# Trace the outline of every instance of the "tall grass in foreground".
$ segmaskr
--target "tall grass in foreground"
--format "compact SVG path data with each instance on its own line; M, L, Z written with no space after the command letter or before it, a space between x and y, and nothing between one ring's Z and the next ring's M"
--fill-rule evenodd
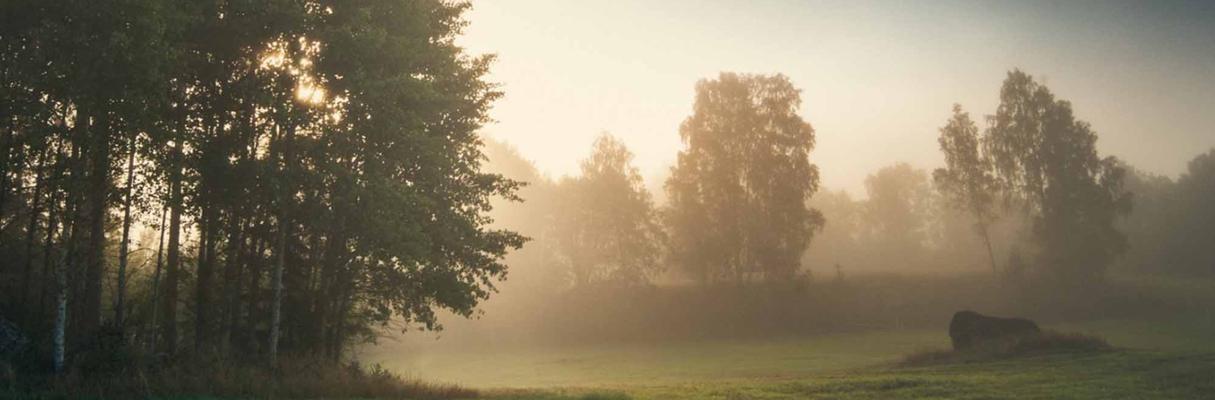
M285 359L276 370L240 363L217 361L178 362L171 365L130 365L109 371L71 371L61 376L17 374L7 365L8 374L0 374L0 398L28 399L89 398L117 399L122 398L206 397L267 399L272 398L330 398L457 399L478 397L479 392L453 385L434 384L405 378L376 365L365 367L357 363L342 365L308 359Z
M988 341L972 349L963 351L951 350L927 350L906 355L898 362L898 366L920 366L947 363L984 361L988 360L1057 353L1094 353L1111 351L1115 349L1104 338L1078 333L1047 330L1037 334L1007 337Z

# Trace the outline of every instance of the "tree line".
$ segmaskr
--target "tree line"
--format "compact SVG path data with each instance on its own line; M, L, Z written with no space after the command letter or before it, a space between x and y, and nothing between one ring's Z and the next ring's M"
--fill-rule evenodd
M657 202L645 185L625 144L607 134L597 139L578 176L549 181L518 156L477 136L499 91L485 79L492 57L468 55L456 43L468 4L439 1L168 2L159 0L58 1L15 0L0 5L0 274L0 311L35 339L34 350L57 371L82 358L108 335L165 355L212 354L273 364L281 352L339 360L352 344L372 339L391 322L434 329L441 309L469 317L506 276L508 251L518 262L551 265L540 286L641 285L675 275L705 285L795 281L807 277L806 267L841 271L843 248L909 264L927 264L963 236L995 273L1070 285L1094 284L1128 251L1144 263L1162 258L1176 271L1211 271L1211 193L1215 154L1200 155L1178 181L1146 175L1096 151L1097 133L1047 88L1019 70L1010 71L999 92L1000 103L982 130L959 105L939 133L945 167L929 173L901 163L881 169L865 180L868 198L860 202L838 192L820 191L813 127L800 116L800 92L786 76L724 73L696 84L692 113L678 128L683 145ZM523 173L516 181L484 170L485 151Z
M1209 253L1210 213L1204 202L1215 201L1211 155L1198 156L1178 181L1142 173L1115 157L1101 156L1096 148L1097 135L1089 124L1074 117L1070 102L1058 98L1026 72L1010 70L999 91L1000 104L983 127L957 104L937 136L945 166L929 172L898 161L869 175L864 182L866 198L855 199L845 191L819 190L817 167L813 163L814 129L798 115L801 94L786 77L727 73L697 83L691 114L678 129L684 145L661 190L666 202L656 202L631 162L632 153L608 133L597 138L578 175L549 180L506 144L490 143L491 167L531 184L521 192L530 203L510 206L503 218L537 240L510 263L543 271L530 282L541 287L584 287L595 284L634 285L676 279L710 285L807 279L841 277L846 271L959 272L985 265L996 278L1058 288L1100 284L1111 268L1153 272L1209 273L1215 270Z
M393 320L434 329L438 308L469 315L505 273L502 255L525 241L518 233L488 227L491 197L513 197L519 183L480 170L483 157L477 131L488 119L486 111L501 93L484 78L492 57L469 55L453 42L464 26L466 3L439 1L228 1L172 2L157 0L55 1L16 0L0 5L0 242L2 314L18 323L55 370L70 366L109 334L167 355L221 353L231 358L273 363L281 352L338 360L351 344L374 338L378 329Z

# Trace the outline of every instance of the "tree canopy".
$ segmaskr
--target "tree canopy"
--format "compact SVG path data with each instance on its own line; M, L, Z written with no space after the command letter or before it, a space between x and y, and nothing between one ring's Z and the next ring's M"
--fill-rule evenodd
M197 349L223 349L242 358L288 352L339 357L349 343L375 338L374 329L393 320L438 329L437 309L469 316L506 273L500 257L525 241L515 232L490 227L491 198L514 198L519 183L481 170L483 145L477 133L499 91L485 79L491 57L469 55L453 41L462 30L467 3L440 1L345 2L331 1L281 2L211 1L183 3L149 0L36 2L21 0L0 5L0 56L4 87L0 102L3 168L0 172L1 273L22 278L4 281L5 307L24 309L22 323L32 332L68 330L67 348L82 349L103 322L140 335L141 340L173 354L188 340ZM130 319L107 317L114 306ZM144 240L138 238L164 237L164 245ZM66 314L72 323L56 322Z
M815 142L814 129L797 114L801 105L800 93L784 75L771 76L722 73L717 79L699 81L692 113L680 126L680 136L684 144L666 184L670 206L666 217L671 236L672 261L691 276L704 282L732 281L743 282L758 278L773 280L791 277L800 270L800 259L813 234L823 223L822 214L805 206L806 202L819 186L818 168L808 158Z
M1065 284L1091 282L1101 277L1107 267L1126 247L1126 237L1115 228L1115 219L1130 212L1130 197L1123 189L1124 170L1113 157L1100 158L1096 148L1097 135L1088 123L1075 119L1070 102L1056 99L1051 91L1020 70L1010 71L1000 91L1000 103L984 139L987 153L992 157L997 178L1007 196L1025 206L1032 220L1034 237L1039 248L1037 264Z
M989 226L996 215L994 208L998 189L989 157L983 150L978 128L970 118L969 114L963 111L960 105L954 105L953 115L946 125L940 129L939 146L945 158L945 167L936 169L933 173L933 180L937 188L951 206L969 212L974 218L976 231L984 241L993 273L998 271L990 239Z
M932 204L931 191L926 171L911 167L908 163L898 163L881 169L866 178L865 185L869 198L865 204L866 234L871 241L873 248L869 250L888 253L884 258L890 262L898 262L907 265L917 265L924 260L929 237L929 221Z
M570 279L575 285L603 282L626 284L646 283L659 270L665 236L656 218L654 205L638 171L631 163L633 155L619 140L605 133L595 140L589 157L582 161L580 176L563 179L557 187L557 204L554 212L553 233L558 244L558 250L568 267Z

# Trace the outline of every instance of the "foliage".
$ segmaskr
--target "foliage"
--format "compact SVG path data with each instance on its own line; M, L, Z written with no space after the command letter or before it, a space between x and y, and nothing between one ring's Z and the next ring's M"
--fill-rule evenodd
M826 277L842 278L845 267L855 267L866 262L864 255L869 247L861 233L865 225L867 208L860 202L852 198L847 191L820 190L807 203L807 207L819 211L824 217L824 225L804 254L802 263L811 271L819 273L825 269Z
M102 322L120 327L124 339L173 355L191 344L196 353L220 353L248 361L283 352L339 359L350 343L374 339L376 330L394 320L436 330L438 309L470 316L506 274L502 256L525 241L519 234L489 225L493 198L515 199L519 183L482 170L482 142L477 133L499 91L485 79L491 57L469 55L453 42L463 27L468 3L440 1L348 2L327 1L279 2L130 0L42 2L20 0L0 5L0 54L4 101L0 101L0 260L4 315L15 315L43 351L61 348L46 343L51 331L68 332L67 354L85 354ZM111 302L113 298L123 311L110 318ZM116 234L117 227L130 225L134 235Z
M504 198L496 198L492 205L493 228L512 230L531 238L526 246L509 252L503 262L511 266L510 279L503 282L500 287L502 294L499 298L515 293L551 293L567 287L567 272L557 253L556 246L552 233L555 228L554 213L560 206L558 202L557 184L539 171L532 162L526 159L510 144L494 139L487 139L485 150L487 161L484 168L488 172L496 173L522 184L516 195L524 201L514 201Z
M803 264L819 277L830 279L840 279L851 274L882 273L894 272L920 274L969 271L990 261L982 236L976 234L973 214L956 208L942 197L939 185L926 179L926 172L903 163L895 163L869 175L870 197L854 199L845 191L822 190L808 201L808 206L821 211L827 223L803 256ZM1020 219L1008 214L1010 210L996 209L992 223L986 227L992 243L991 252L1003 258L1018 238Z
M1126 217L1118 222L1118 228L1127 234L1128 248L1126 254L1118 260L1118 264L1137 273L1168 271L1179 261L1176 254L1172 253L1171 244L1178 235L1175 229L1179 214L1192 214L1193 210L1185 210L1176 199L1177 189L1174 180L1164 176L1152 174L1125 163L1120 166L1127 171L1125 182L1126 191L1133 197L1134 207Z
M605 133L594 142L590 156L581 163L581 176L563 179L556 188L557 204L554 213L552 233L555 238L558 252L566 262L572 282L577 286L604 281L625 284L638 284L647 282L660 268L659 262L665 238L658 224L652 200L636 167L631 165L632 154L620 141Z
M1126 170L1125 189L1132 197L1136 205L1126 218L1119 221L1118 228L1127 234L1129 249L1119 263L1124 269L1138 273L1159 273L1199 277L1208 277L1215 273L1215 256L1210 238L1215 234L1215 216L1210 205L1215 203L1215 161L1215 149L1191 158L1185 171L1177 180L1143 171L1124 163L1119 165Z
M1056 99L1049 89L1035 82L1030 75L1015 69L1010 72L1001 89L1000 103L983 140L1004 193L1012 199L1023 202L1032 221L1035 243L1038 247L1037 264L1060 283L1081 284L1099 280L1110 262L1126 248L1125 236L1116 229L1114 220L1130 211L1130 198L1123 189L1124 172L1114 157L1100 158L1095 147L1097 135L1087 122L1075 120L1070 102Z
M889 262L915 266L921 264L925 259L929 237L929 220L933 205L932 194L926 172L916 169L905 163L896 163L868 176L865 181L868 197L865 203L865 233L871 251L875 249L883 253L883 259Z
M1212 241L1215 236L1215 210L1212 206L1215 202L1215 148L1194 158L1188 163L1187 170L1178 180L1176 186L1176 204L1173 208L1177 216L1168 250L1170 255L1167 259L1179 269L1193 274L1210 276L1215 275L1215 245Z
M812 236L823 224L822 214L806 207L806 202L818 188L819 176L817 167L809 162L809 154L814 145L814 129L797 114L801 104L799 90L783 75L768 76L722 73L717 79L699 81L692 113L680 126L680 135L685 147L680 153L666 185L670 204L666 219L671 238L672 261L689 275L703 282L735 281L741 283L758 277L770 280L788 279L800 271L800 258Z
M952 207L964 210L972 214L975 221L975 229L984 241L993 273L998 271L990 239L989 226L996 215L993 207L998 188L990 160L983 151L978 129L967 113L963 111L960 105L954 105L952 118L940 130L939 145L945 157L945 167L933 171L933 183Z

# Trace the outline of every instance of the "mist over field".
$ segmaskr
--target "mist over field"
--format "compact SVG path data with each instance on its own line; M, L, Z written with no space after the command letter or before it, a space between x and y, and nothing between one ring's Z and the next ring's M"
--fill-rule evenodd
M889 363L909 353L950 346L945 329L954 311L971 308L999 315L1025 315L1051 328L1093 334L1130 348L1165 351L1212 351L1215 317L1208 306L1215 298L1203 261L1183 259L1204 250L1173 250L1192 239L1149 219L1173 213L1161 200L1181 193L1170 179L1134 171L1127 183L1133 198L1158 202L1132 212L1116 225L1127 235L1127 250L1107 267L1098 283L1062 287L1047 286L1031 262L1023 209L999 209L987 231L993 252L989 254L971 216L949 206L928 172L899 162L875 172L866 179L867 197L855 198L845 190L822 190L806 202L808 208L819 210L827 223L814 234L796 273L785 280L739 285L732 281L706 284L671 266L655 266L642 283L609 278L614 264L605 262L602 280L580 283L567 252L579 250L556 232L569 214L594 210L594 202L573 207L554 205L576 177L553 182L508 143L487 141L488 169L531 184L520 191L525 203L501 201L492 213L496 223L532 237L527 247L506 257L512 275L474 318L442 315L443 331L385 335L377 346L362 349L357 355L429 379L476 386L507 387L617 386L624 384L672 384L691 381L795 375ZM1211 158L1204 154L1194 164Z
M7 0L0 3L0 398L654 399L1123 398L1209 398L1215 388L1215 123L1215 4L1199 1L1009 2L987 1L694 1L428 0L332 1Z

